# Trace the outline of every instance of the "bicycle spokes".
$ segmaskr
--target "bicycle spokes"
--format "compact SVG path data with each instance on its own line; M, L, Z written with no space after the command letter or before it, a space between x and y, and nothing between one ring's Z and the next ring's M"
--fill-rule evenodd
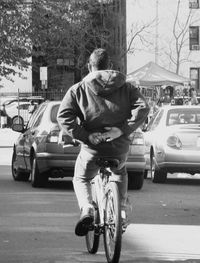
M107 194L105 212L105 223L104 240L104 244L106 253L107 261L110 263L118 262L120 256L121 246L121 237L122 233L121 228L121 217L120 208L119 195L118 190L116 184L111 184L111 186Z

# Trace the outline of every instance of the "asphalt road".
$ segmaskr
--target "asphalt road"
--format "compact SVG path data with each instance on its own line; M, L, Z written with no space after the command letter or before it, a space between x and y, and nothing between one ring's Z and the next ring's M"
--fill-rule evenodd
M35 189L27 182L16 182L12 180L10 165L12 148L0 148L0 259L0 263L69 263L80 262L85 263L94 262L101 263L106 262L103 245L102 241L100 245L99 252L95 255L90 255L86 252L85 239L74 236L74 228L79 215L76 199L73 190L71 180L62 180L50 181L45 189ZM123 245L121 259L121 263L144 262L188 262L193 263L200 262L200 199L199 195L200 183L200 175L192 177L186 174L177 174L170 177L165 184L153 184L150 179L145 180L142 190L138 191L129 191L130 200L133 205L133 210L129 217L131 222L123 236Z

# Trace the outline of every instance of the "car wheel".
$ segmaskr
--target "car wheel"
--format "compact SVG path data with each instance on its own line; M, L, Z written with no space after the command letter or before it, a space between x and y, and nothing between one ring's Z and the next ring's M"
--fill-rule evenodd
M48 180L48 177L46 175L39 172L37 161L36 157L34 156L32 160L31 175L31 183L33 187L44 187Z
M17 151L13 150L12 159L11 167L13 179L16 181L28 181L30 176L30 172L26 172L21 170L20 171L16 164L16 156L17 158L16 152Z
M142 172L129 172L128 175L128 189L133 190L140 190L142 188L144 180L144 173Z
M148 170L145 170L144 173L144 179L147 179L148 175Z
M157 168L155 157L153 153L151 156L151 178L153 183L164 183L166 180L167 176L167 172L162 170L163 169L158 169L158 166Z

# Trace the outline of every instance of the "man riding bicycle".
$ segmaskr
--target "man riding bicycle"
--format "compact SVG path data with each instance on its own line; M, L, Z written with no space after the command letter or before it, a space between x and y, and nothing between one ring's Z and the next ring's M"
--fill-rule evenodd
M76 161L73 182L74 188L78 203L81 212L80 219L77 224L75 230L76 235L83 236L87 234L90 226L94 219L94 209L92 203L91 186L90 182L97 173L99 168L96 162L97 158L102 157L111 157L119 160L119 164L117 168L112 168L115 178L118 183L122 206L124 206L127 198L127 192L128 178L125 164L129 150L130 141L129 136L136 129L143 124L149 112L149 107L145 99L136 87L126 82L126 77L118 71L110 69L111 64L106 50L100 48L94 50L90 56L88 65L89 73L83 80L73 86L68 90L61 103L58 114L58 121L64 131L68 133L73 138L81 142L81 149ZM139 107L139 110L132 114L132 110L136 107L136 102L139 100L143 102L143 107Z

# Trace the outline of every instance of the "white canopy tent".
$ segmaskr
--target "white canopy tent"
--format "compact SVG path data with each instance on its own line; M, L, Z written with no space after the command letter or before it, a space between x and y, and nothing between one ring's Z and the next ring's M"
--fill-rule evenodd
M188 78L183 77L164 68L160 66L153 62L150 62L133 72L127 75L127 81L132 82L135 84L142 86L153 86L172 85L184 85L184 84L188 85L190 81Z

